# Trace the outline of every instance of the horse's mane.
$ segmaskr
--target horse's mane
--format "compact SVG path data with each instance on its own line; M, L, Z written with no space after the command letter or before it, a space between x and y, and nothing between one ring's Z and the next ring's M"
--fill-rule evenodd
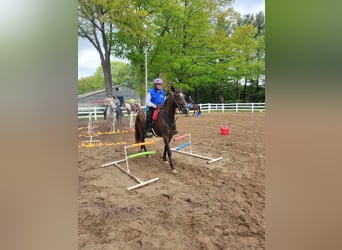
M168 109L170 109L169 101L170 102L172 101L171 96L175 95L174 94L173 92L170 92L167 96L162 106L161 105L161 109L167 112L168 112L172 111Z

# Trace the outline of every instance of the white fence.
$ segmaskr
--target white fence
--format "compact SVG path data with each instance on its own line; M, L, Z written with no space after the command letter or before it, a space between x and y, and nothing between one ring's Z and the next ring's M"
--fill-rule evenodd
M200 104L201 110L203 112L209 112L207 113L214 112L243 112L241 111L254 112L265 111L265 103L209 103L205 104Z
M95 120L97 120L99 118L103 119L104 115L103 114L105 107L103 106L99 106L93 105L95 106L78 106L78 118L85 118L89 119L90 112L92 114L92 118Z
M265 103L208 103L206 104L199 104L202 112L209 112L207 113L216 112L264 112L265 110ZM81 105L83 106L78 106L78 118L85 118L89 119L89 114L92 113L92 117L96 120L100 118L103 119L103 113L104 107L102 106L85 106ZM126 114L126 110L123 110L123 113Z

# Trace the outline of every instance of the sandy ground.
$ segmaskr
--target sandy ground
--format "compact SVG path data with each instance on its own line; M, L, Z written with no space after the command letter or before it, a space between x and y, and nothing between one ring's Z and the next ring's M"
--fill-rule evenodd
M105 121L93 121L94 140L100 141L88 148L82 141L90 140L82 132L87 131L88 122L79 122L79 147L78 151L79 183L79 249L170 249L174 250L223 249L265 249L265 174L264 113L204 113L199 117L178 116L177 125L180 135L191 132L192 148L193 153L216 158L222 156L222 160L208 165L206 160L184 155L174 152L173 158L178 174L171 174L169 165L162 161L163 144L159 137L146 140L157 140L156 144L148 146L148 150L155 150L156 154L129 159L129 166L132 173L144 181L158 177L158 181L138 189L128 191L127 188L137 183L114 166L100 167L103 164L124 158L124 146L134 143L134 131L129 129L127 117L123 120L119 132L112 134L103 134L106 129ZM231 135L220 135L220 126L230 124ZM176 142L172 141L171 146L174 147L186 141ZM131 148L129 153L137 153L139 148ZM125 161L119 165L126 169Z

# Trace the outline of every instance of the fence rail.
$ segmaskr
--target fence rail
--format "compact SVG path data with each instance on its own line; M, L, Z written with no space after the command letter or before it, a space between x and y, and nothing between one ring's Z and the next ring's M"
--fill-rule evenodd
M223 112L240 112L244 111L253 112L265 111L265 103L209 103L205 104L200 104L200 105L202 112L209 112L207 113L220 111Z
M206 113L217 112L261 112L265 111L265 103L207 103L205 104L199 104L202 112L208 112ZM81 106L78 106L78 118L86 118L88 119L91 112L93 118L96 120L100 118L103 119L103 112L105 107L103 106L91 105L87 106L83 105L79 105ZM126 110L123 110L123 113L126 114Z

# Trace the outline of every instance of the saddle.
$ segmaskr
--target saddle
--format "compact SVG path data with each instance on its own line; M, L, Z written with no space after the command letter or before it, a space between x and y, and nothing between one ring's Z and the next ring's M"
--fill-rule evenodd
M155 109L153 112L152 119L153 121L157 120L160 110L159 108Z
M152 129L153 129L155 122L158 118L159 117L160 109L159 107L153 111L152 118L152 127L151 125ZM167 119L165 119L166 123L171 127L175 125L175 121L171 121Z

